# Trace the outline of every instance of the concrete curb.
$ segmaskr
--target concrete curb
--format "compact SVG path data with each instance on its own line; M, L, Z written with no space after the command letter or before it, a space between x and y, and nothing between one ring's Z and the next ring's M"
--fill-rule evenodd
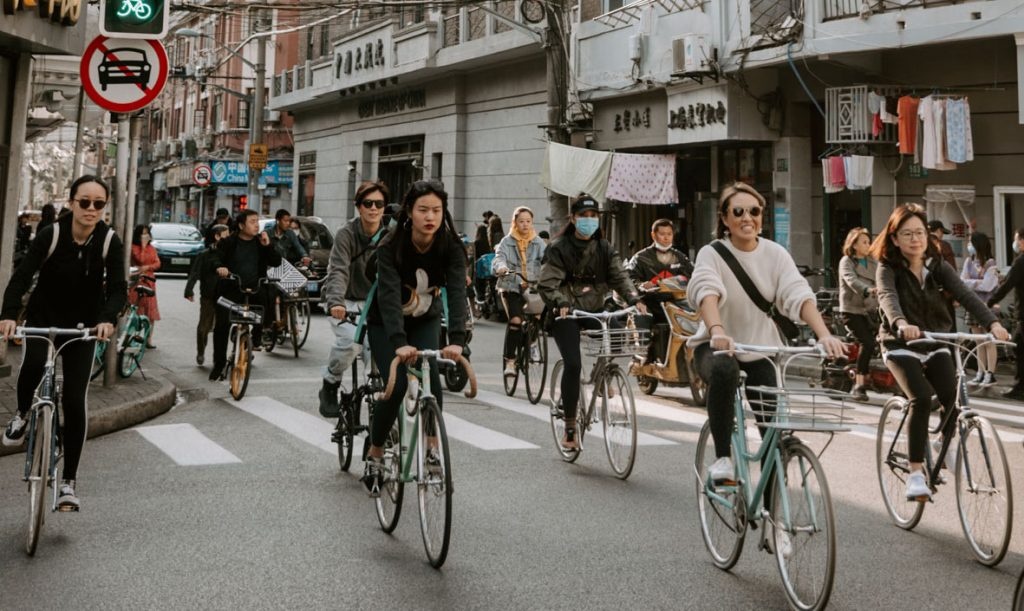
M161 379L161 387L155 392L148 396L123 403L118 405L95 411L90 414L87 438L91 439L98 436L125 429L149 420L169 411L175 402L176 394L176 386L165 379ZM0 445L0 456L18 454L24 451L24 446L10 447Z

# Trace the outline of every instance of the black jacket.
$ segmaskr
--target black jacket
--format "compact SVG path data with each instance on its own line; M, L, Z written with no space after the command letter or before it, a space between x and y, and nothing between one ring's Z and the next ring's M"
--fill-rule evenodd
M551 308L570 307L591 312L602 311L609 291L614 290L631 305L639 300L636 290L622 264L621 258L609 242L598 233L587 241L576 239L574 226L570 224L562 235L551 242L545 252L537 288L545 304Z
M230 262L240 239L237 232L221 240L211 256L213 268L226 267L231 269ZM258 244L259 259L258 264L258 278L267 278L267 268L281 265L282 257L272 244L265 246ZM220 294L237 286L233 280L221 279L218 287ZM253 239L258 241L260 237L256 235Z
M1014 261L1007 275L1004 280L989 299L987 304L991 307L1003 300L1010 290L1014 291L1016 302L1016 314L1018 321L1024 321L1024 255L1020 255Z
M670 276L682 275L689 278L693 271L693 265L685 254L680 250L672 248L668 251L674 258L667 264L662 263L658 258L659 252L654 244L651 245L635 253L626 265L631 279L638 284Z
M190 269L184 292L186 298L194 297L194 286L198 282L200 286L200 297L208 299L215 299L218 280L213 252L216 247L210 246L196 257Z
M100 220L84 245L77 245L72 238L72 214L58 221L60 228L57 246L52 254L47 258L53 235L53 227L49 226L40 231L29 247L27 254L12 276L5 292L0 319L9 320L16 319L22 307L22 299L31 288L33 277L39 272L37 284L30 297L26 311L26 324L34 326L55 326L69 328L79 324L90 327L102 322L116 324L117 319L127 300L127 285L124 266L124 251L122 242L115 234L112 238L105 262L103 258L103 245L107 232L113 230Z

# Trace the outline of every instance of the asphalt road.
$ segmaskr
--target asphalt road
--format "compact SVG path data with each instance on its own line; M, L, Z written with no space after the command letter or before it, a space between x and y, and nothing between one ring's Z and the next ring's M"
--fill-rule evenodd
M592 438L576 465L562 463L555 451L544 408L529 405L521 388L514 399L505 397L500 386L501 324L479 322L472 341L482 392L478 401L446 395L455 483L453 533L448 561L440 571L426 564L413 494L407 494L401 522L392 536L380 531L371 501L354 474L341 473L328 435L333 423L318 417L316 392L331 336L323 317L315 317L313 331L298 360L285 351L258 355L248 393L242 403L231 400L225 383L207 382L208 369L194 363L194 328L199 306L183 301L181 279L159 279L162 319L155 328L158 350L145 356L146 372L168 376L179 385L184 401L164 417L87 443L80 473L81 514L49 514L35 558L23 554L28 509L19 456L0 459L0 604L3 609L295 608L508 609L588 608L785 609L787 605L773 557L755 549L760 530L749 534L742 559L729 573L713 567L700 536L692 471L695 441L705 414L680 402L686 390L661 390L652 398L636 393L641 430L645 435L632 476L625 482L613 478L600 439ZM872 434L882 399L855 412L859 428L836 438L823 455L838 522L838 563L831 608L1009 609L1015 579L1024 567L1024 522L1019 519L1008 556L993 570L975 563L960 528L952 486L942 488L915 531L905 532L890 523L878 491ZM1012 465L1018 516L1024 509L1024 409L990 400L980 407L997 418ZM825 439L812 434L803 438L820 450Z

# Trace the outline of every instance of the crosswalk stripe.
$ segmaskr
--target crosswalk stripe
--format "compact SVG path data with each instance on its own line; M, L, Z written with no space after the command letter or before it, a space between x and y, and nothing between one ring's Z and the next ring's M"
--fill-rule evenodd
M240 401L231 403L236 407L273 425L309 444L331 454L336 454L336 445L331 440L331 435L335 427L330 423L318 417L280 402L269 397L259 396L257 397L245 397Z
M177 464L183 466L240 463L240 459L230 452L207 437L191 424L181 423L138 427L134 429L145 439L159 449Z
M531 443L475 424L455 416L445 411L443 418L449 438L457 439L480 449L487 450L536 449L540 446Z

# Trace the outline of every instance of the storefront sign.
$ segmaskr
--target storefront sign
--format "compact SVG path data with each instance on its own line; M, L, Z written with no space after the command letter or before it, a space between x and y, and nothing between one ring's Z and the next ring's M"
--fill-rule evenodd
M74 26L78 23L81 13L84 0L2 0L3 13L7 15L13 15L22 10L35 12L39 18L46 19L66 27Z
M711 102L701 102L693 103L670 110L668 128L673 129L694 129L717 123L725 124L726 108L724 102L720 100L716 104Z
M651 126L651 109L649 106L642 109L625 110L615 115L614 131L619 132L624 130L629 131L633 129L645 128L649 129Z
M361 119L397 113L419 108L425 108L427 104L425 89L414 89L401 92L378 96L372 98L359 104L358 113Z
M636 149L646 147L665 146L667 130L666 123L667 111L665 94L659 91L633 95L594 102L593 139L593 147L600 150L621 149Z
M245 161L233 161L217 160L209 163L212 170L212 182L220 184L246 184L248 180L248 169ZM285 184L290 186L292 177L292 163L271 159L261 173L261 180L268 184Z
M724 83L705 87L669 90L667 106L668 144L692 144L725 141L769 141L777 139L779 133L770 129L765 125L755 99L734 84Z
M340 79L343 75L350 75L357 72L385 65L384 44L383 40L379 38L375 41L370 41L355 47L343 50L335 50L335 79Z

